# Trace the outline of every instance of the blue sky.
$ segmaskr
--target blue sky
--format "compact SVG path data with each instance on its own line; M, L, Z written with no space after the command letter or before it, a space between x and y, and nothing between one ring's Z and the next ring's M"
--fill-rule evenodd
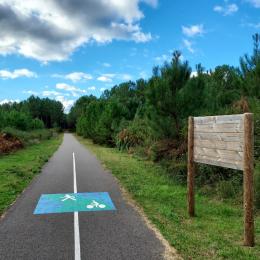
M196 64L201 63L207 69L213 69L218 65L227 64L239 66L239 57L246 53L251 53L252 47L251 35L260 31L260 0L217 1L207 0L188 1L154 0L54 0L40 1L0 0L0 103L15 100L23 100L33 94L43 97L47 97L62 101L67 112L76 99L83 95L92 94L98 96L105 90L120 82L150 77L153 66L162 64L166 60L170 60L173 50L181 50L184 59L187 59L194 70Z

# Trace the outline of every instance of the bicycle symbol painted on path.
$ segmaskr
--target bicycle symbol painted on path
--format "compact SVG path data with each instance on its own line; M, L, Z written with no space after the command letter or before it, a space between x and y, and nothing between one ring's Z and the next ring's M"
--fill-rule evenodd
M33 214L63 213L68 212L72 212L89 211L87 212L96 211L107 211L116 210L116 209L108 193L106 192L95 192L91 193L76 193L54 194L42 194Z
M91 202L92 203L86 206L88 209L99 208L104 208L107 206L103 204L101 204L99 203L94 200Z
M63 197L60 197L63 199L60 201L65 201L69 199L74 200L72 201L76 201L76 200L75 196L74 196L67 194Z

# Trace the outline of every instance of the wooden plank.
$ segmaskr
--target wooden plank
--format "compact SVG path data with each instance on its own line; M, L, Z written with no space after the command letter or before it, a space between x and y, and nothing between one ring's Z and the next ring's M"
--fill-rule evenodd
M253 118L253 114L247 113L245 115L244 126L245 130L244 135L245 142L244 143L244 196L244 245L253 247L255 243L254 230L254 207L253 205L254 199L253 188L254 190L253 181L253 168L254 170L253 162L254 154L253 156L254 141Z
M215 133L242 133L244 130L243 124L241 122L239 123L228 123L214 124L216 123L208 124L195 124L194 129L195 132L206 132Z
M244 116L243 114L240 114L236 115L230 115L214 116L198 117L194 117L194 123L195 125L200 124L209 124L213 123L217 124L228 123L239 123L244 120Z
M194 132L194 137L195 139L204 140L213 140L217 141L234 142L239 142L243 143L243 133L213 133L197 132L198 131Z
M200 163L212 165L229 168L239 170L243 170L243 162L239 161L232 161L225 159L216 159L213 157L197 155L195 156L194 157L194 161Z
M221 159L227 159L231 161L242 161L243 159L243 152L232 151L216 149L208 148L194 147L194 156L207 156L215 158L216 160Z
M243 150L243 143L239 142L227 142L223 141L207 140L194 139L194 147L208 148L217 149L228 150L233 151L237 151L242 152Z
M187 196L188 202L188 210L189 216L194 217L195 215L195 193L194 189L195 183L195 172L194 153L194 122L193 117L189 117L188 132L188 165L187 184L188 192Z
M201 159L208 159L210 161L215 161L213 160L220 162L224 162L232 164L232 163L235 164L239 164L243 165L243 160L234 160L231 158L221 157L217 158L209 154L195 154L194 156L194 160Z

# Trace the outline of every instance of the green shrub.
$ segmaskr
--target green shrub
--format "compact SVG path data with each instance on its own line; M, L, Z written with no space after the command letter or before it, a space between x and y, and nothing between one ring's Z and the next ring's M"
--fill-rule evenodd
M81 116L77 121L76 126L76 133L81 136L85 137L89 137L86 135L87 131L87 118L85 116Z
M185 159L183 158L179 158L181 159L167 160L163 160L159 163L168 169L167 170L167 171L169 175L170 176L178 183L180 183L184 185L186 185L187 181L187 164Z
M53 131L48 129L39 129L31 131L24 131L18 130L14 128L8 127L7 127L2 130L3 133L7 133L18 138L20 140L21 140L24 145L28 145L36 143L38 143L42 140L46 140L51 138L53 135Z
M225 181L220 181L216 183L216 191L217 195L220 199L224 199L235 198L235 197L237 194L238 186L230 180L223 180Z
M26 114L22 112L17 112L19 111L12 110L11 112L7 113L6 118L6 126L14 127L15 128L21 130L25 130L23 131L30 129L30 124L32 119L30 118L29 114Z
M150 136L149 133L149 128L144 120L138 119L136 119L129 124L128 127L123 129L117 134L116 139L116 144L119 149L129 149L130 147L134 147L142 145L148 140Z
M44 124L43 121L37 118L36 119L32 119L30 125L30 129L42 129L44 128Z

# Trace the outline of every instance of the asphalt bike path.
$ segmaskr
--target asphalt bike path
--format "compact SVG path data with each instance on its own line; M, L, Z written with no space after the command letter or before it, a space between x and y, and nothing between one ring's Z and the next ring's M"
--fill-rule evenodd
M100 162L82 145L76 139L73 135L65 133L63 142L57 151L44 167L40 175L35 178L31 184L8 211L0 223L0 259L6 260L13 259L37 260L35 259L54 260L109 259L113 260L120 259L148 259L163 259L164 247L153 231L147 226L142 218L133 207L124 199L117 182L113 176L103 168ZM82 211L34 214L40 200L44 194L54 194L60 203L73 203L77 200L81 200L81 209L88 211ZM84 204L85 193L91 193L95 194L107 192L115 208L111 211L106 201L102 204L99 199L92 198ZM54 205L50 210L55 210L59 207ZM48 207L45 200L42 205Z

